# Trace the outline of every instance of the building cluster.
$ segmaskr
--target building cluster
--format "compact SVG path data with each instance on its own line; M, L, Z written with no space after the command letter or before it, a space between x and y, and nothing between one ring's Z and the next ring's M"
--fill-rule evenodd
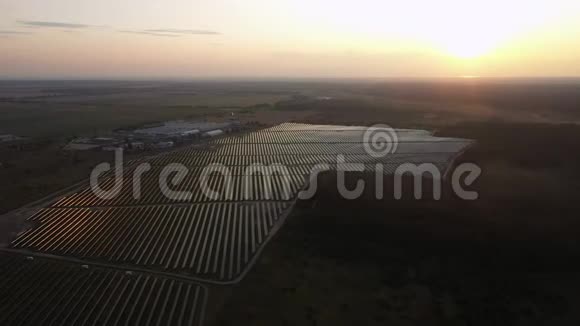
M146 125L138 129L124 130L117 130L113 135L105 137L77 138L66 145L65 150L81 151L92 150L113 151L118 148L122 148L132 151L137 151L167 149L179 145L201 141L203 139L216 137L225 134L237 131L241 128L239 122L235 121L217 123L212 122L180 121L171 121L155 124Z
M25 138L9 134L0 134L0 143L6 144L4 143L10 143L22 140Z
M27 147L33 146L34 142L29 138L22 137L10 134L0 134L0 151L19 151Z

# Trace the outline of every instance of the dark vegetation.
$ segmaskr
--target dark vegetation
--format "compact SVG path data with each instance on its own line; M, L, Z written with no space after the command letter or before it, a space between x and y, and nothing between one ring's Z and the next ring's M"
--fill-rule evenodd
M524 114L535 114L562 121L571 120L577 120L580 116L578 109L578 95L579 87L577 79L517 80L488 80L482 81L477 79L460 81L442 81L438 83L419 83L415 82L399 83L385 83L371 86L367 91L368 95L387 96L394 99L414 100L423 102L471 104L485 105L503 110L519 111Z
M241 283L216 317L217 325L512 325L577 325L580 321L577 309L580 299L577 294L580 284L580 251L577 201L580 197L580 128L577 124L579 94L577 84L566 81L549 84L501 84L475 86L445 83L435 85L391 84L373 87L374 94L383 98L337 98L321 101L301 97L282 103L276 108L283 111L309 111L307 122L368 125L388 121L392 126L434 129L438 135L475 139L478 143L457 162L475 162L484 170L474 187L481 195L477 201L465 202L447 193L441 201L341 200L328 186L314 201L302 202L260 261L256 269Z
M1 161L0 172L0 180L2 180L0 188L0 214L4 213L39 199L52 193L65 188L77 182L87 179L92 168L100 162L112 160L112 153L94 152L75 153L63 151L58 143L50 142L39 142L34 147L21 151L5 150L0 152Z
M576 203L580 195L580 180L577 169L580 159L577 153L570 153L570 146L580 146L580 128L573 126L472 123L441 129L440 134L478 139L480 143L463 156L462 161L477 162L483 169L483 175L473 187L481 194L478 200L469 202L458 200L447 187L442 200L434 201L428 189L422 201L415 201L406 193L403 201L368 199L349 201L340 199L330 181L314 200L301 203L248 278L241 283L217 317L216 325L569 325L577 325L580 320L577 310L579 299L577 292L580 286L580 245L577 240L580 227ZM367 187L373 189L371 180L366 179Z

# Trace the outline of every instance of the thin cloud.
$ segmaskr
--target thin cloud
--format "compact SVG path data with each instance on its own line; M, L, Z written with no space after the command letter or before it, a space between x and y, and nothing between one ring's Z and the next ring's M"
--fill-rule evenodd
M124 33L139 34L144 35L164 37L180 37L186 35L221 35L221 33L215 31L205 30L181 29L148 29L144 30L122 30L118 32Z
M149 29L144 32L161 33L179 34L200 35L221 35L221 33L215 31L207 30L184 29L183 29Z
M29 32L19 31L7 30L0 30L0 35L15 35L32 34Z
M143 35L153 36L162 37L180 37L180 35L172 34L168 34L155 32L145 31L135 31L125 30L121 30L120 33L138 34Z
M85 24L69 23L63 22L59 22L37 21L19 21L20 24L29 27L35 27L58 28L81 29L83 29L93 27L93 26Z

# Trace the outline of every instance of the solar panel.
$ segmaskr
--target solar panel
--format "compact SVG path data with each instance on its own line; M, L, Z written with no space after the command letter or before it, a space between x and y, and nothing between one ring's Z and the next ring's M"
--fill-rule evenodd
M143 325L196 326L202 323L207 292L202 285L183 280L169 278L147 273L133 272L40 258L28 259L22 255L0 253L0 321L0 325L116 325L139 326Z

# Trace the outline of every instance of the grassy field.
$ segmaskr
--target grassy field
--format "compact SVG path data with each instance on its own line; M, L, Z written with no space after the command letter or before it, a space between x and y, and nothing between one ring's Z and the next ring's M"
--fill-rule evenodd
M124 126L176 119L196 118L201 119L214 116L222 116L229 112L258 105L270 105L288 97L284 92L261 92L257 90L235 91L216 85L212 87L196 87L190 84L154 83L137 83L103 82L95 84L88 82L69 83L61 82L47 83L39 85L34 84L10 85L0 84L0 133L9 133L32 137L53 137L101 133Z

